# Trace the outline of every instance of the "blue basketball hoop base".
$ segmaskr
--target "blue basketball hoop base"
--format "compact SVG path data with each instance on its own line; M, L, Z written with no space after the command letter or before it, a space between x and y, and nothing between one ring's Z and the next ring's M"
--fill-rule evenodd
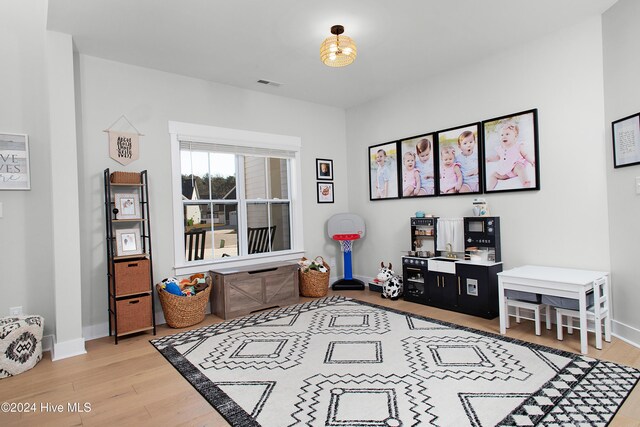
M333 240L339 240L343 254L344 268L344 278L336 281L332 285L332 290L364 290L365 288L364 282L361 281L352 277L352 268L351 249L353 240L359 239L359 235L337 234L333 236Z

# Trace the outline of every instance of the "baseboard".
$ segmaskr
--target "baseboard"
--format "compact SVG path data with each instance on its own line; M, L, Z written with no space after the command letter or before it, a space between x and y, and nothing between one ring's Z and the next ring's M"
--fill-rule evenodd
M80 355L86 354L85 343L85 338L79 338L77 339L71 340L58 343L54 343L51 351L51 355L52 361L56 361Z
M612 334L616 337L626 342L631 345L640 348L640 330L638 329L615 320L612 320Z
M105 337L109 335L109 326L108 322L103 322L103 323L85 326L83 328L83 335L86 341L97 339ZM161 325L166 323L166 320L162 311L155 312L155 319L156 325ZM205 308L205 314L210 314L210 304L207 304Z

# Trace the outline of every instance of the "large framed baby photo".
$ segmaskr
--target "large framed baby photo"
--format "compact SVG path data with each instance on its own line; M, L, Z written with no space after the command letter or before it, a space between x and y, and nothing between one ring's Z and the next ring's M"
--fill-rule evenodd
M374 200L395 199L399 198L398 185L398 143L395 141L368 147L369 180L370 192L370 200Z
M400 194L402 198L436 196L434 158L434 142L435 134L425 134L400 141L400 162L401 190Z
M438 147L437 151L438 195L475 194L481 193L482 172L481 157L481 140L479 136L480 124L479 122L437 132Z
M484 142L484 166L485 170L484 193L514 191L539 190L540 186L538 148L537 108L488 120L482 123Z

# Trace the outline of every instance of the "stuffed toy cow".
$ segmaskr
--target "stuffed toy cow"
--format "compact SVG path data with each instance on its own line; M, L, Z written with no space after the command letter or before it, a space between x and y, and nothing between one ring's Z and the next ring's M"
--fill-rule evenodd
M376 277L376 282L382 286L382 298L389 298L392 300L397 300L403 293L403 287L402 278L393 271L391 262L387 268L382 261L381 263L381 267L379 272Z

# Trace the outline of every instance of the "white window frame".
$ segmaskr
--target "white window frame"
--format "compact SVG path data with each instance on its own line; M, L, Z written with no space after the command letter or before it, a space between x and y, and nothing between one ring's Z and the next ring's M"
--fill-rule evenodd
M216 267L238 267L280 261L299 260L304 254L303 227L301 192L301 139L297 137L193 124L173 121L168 121L171 144L172 178L173 221L174 235L174 269L177 276L198 273ZM294 157L290 158L289 176L290 180L291 228L291 249L252 255L248 257L229 257L186 262L185 258L184 243L184 226L181 175L180 141L187 141L264 149L282 150L294 153Z

